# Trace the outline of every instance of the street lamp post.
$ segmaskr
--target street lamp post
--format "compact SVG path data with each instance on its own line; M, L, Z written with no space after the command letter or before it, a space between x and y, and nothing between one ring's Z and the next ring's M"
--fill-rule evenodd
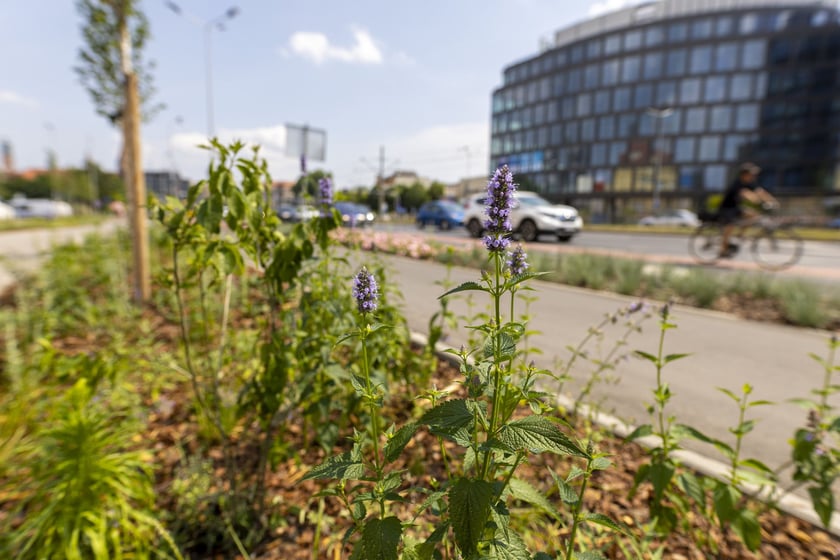
M235 6L230 7L222 14L210 20L205 20L194 15L186 12L176 3L172 1L167 1L166 6L171 10L178 15L182 15L190 22L199 27L203 28L204 32L205 64L206 84L206 102L208 137L213 137L214 133L214 116L212 86L212 31L215 28L222 32L225 29L224 22L234 18L239 14L239 8Z
M650 116L656 119L656 129L654 149L653 152L656 158L654 162L653 189L653 210L658 212L660 205L660 175L662 155L661 148L662 143L663 123L662 121L673 113L673 108L669 107L660 108L650 107L645 112Z

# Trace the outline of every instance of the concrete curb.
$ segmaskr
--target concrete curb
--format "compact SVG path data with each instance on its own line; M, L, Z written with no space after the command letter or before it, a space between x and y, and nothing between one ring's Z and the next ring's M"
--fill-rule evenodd
M774 493L768 493L753 485L743 484L738 487L745 493L761 501L774 500L778 509L787 514L824 529L834 536L840 537L840 512L835 512L829 527L824 528L809 501L778 487ZM729 470L728 466L722 462L689 450L679 450L673 454L682 464L701 474L718 479L724 479ZM635 427L613 416L597 411L593 411L585 404L578 407L582 415L589 417L597 425L607 430L614 435L623 438L632 433ZM436 344L435 351L438 357L456 366L461 365L456 355L446 352L452 348L440 342ZM653 435L636 439L637 443L648 449L656 447L660 440ZM411 343L424 346L428 343L428 338L421 333L410 332ZM574 401L561 393L557 398L557 405L569 409L574 406Z

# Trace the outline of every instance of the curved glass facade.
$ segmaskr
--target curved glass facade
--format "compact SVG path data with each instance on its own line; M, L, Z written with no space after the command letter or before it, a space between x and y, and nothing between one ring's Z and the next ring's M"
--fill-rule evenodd
M721 10L721 2L710 3L715 9L665 15L567 41L504 70L504 83L492 96L491 168L505 163L547 198L579 205L606 219L621 217L627 208L646 211L659 196L665 205L699 206L708 195L723 190L741 161L753 161L762 167L761 184L778 195L809 196L838 191L840 155L840 14L826 4L798 2Z

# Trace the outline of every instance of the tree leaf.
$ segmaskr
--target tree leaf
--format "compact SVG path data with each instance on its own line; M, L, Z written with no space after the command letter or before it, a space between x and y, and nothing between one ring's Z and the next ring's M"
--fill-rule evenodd
M588 454L581 449L552 422L543 416L530 416L510 422L502 427L498 439L514 450L545 452L589 458Z
M410 423L397 430L387 442L384 448L384 452L385 460L389 463L394 462L401 454L403 450L417 431L418 427L415 423Z
M397 550L402 534L402 527L398 518L392 516L382 519L373 518L366 523L363 529L360 544L364 552L365 560L398 560Z
M491 484L483 480L472 480L461 477L451 488L449 492L450 502L450 516L456 542L463 556L469 558L476 553L476 546L483 535L487 519L490 512L493 495L493 488Z
M339 455L329 458L325 462L310 469L302 480L313 479L335 479L346 480L350 479L357 480L363 478L365 469L362 462L351 457L351 452L347 451Z

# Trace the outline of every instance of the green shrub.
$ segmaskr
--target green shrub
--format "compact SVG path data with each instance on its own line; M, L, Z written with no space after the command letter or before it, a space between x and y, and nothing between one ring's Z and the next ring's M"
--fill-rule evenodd
M798 325L817 328L822 326L826 323L827 317L818 288L813 284L802 281L791 281L780 285L776 291L781 304L783 314L786 320Z

